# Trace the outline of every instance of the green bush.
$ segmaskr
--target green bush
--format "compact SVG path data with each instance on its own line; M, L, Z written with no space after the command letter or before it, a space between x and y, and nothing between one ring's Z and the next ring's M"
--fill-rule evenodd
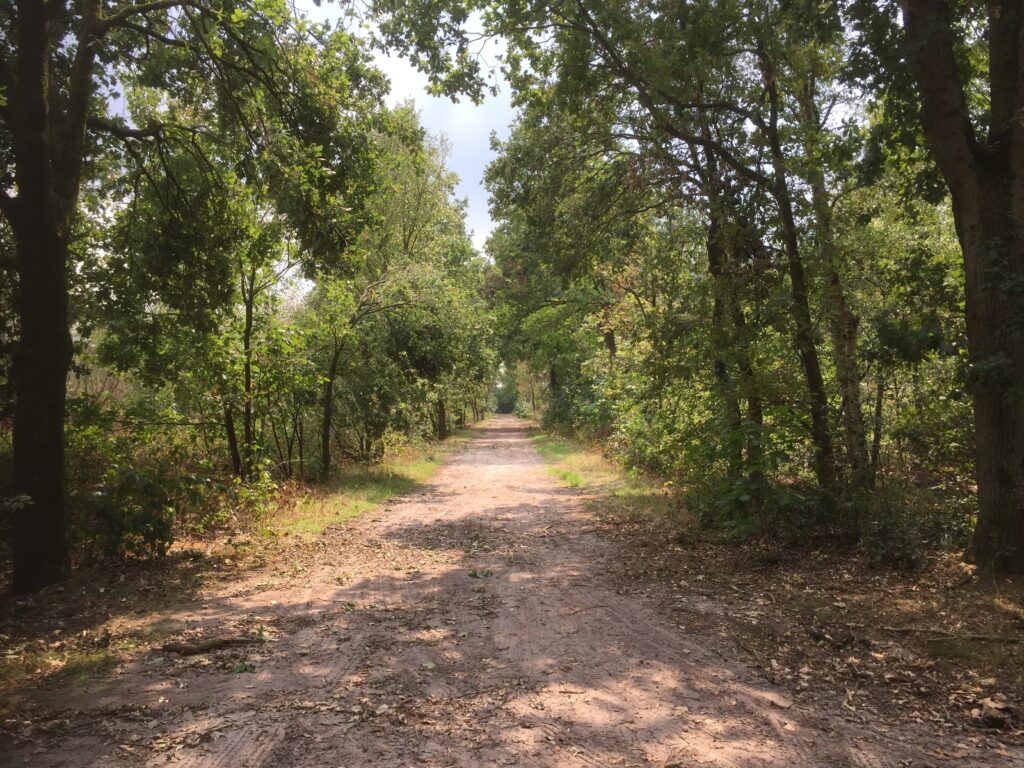
M816 533L836 525L835 514L819 491L811 485L771 483L755 478L719 478L696 486L686 495L685 502L703 526L719 530L729 540L741 540L759 537L793 543L805 540Z
M919 521L908 510L886 504L875 509L873 514L862 523L860 545L872 563L906 571L916 570L922 563L926 540Z
M165 467L153 472L127 466L114 466L109 469L104 487L94 493L92 506L95 522L95 535L103 554L111 558L130 557L145 558L164 555L173 540L173 526L176 509L174 494L175 479L170 477Z
M964 548L973 527L976 511L976 496L959 488L935 486L931 488L920 488L908 482L891 481L877 492L860 514L860 546L872 562L902 570L913 570L921 565L925 552L929 550L952 550Z

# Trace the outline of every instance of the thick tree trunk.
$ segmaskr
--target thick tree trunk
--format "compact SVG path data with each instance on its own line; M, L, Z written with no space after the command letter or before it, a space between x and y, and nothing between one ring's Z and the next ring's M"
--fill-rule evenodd
M956 207L958 228L965 258L967 290L966 296L968 345L974 377L973 386L979 514L976 528L966 553L967 560L998 571L1024 572L1024 391L1024 308L1002 289L1007 285L1024 284L1024 243L1012 237L1012 216L1024 213L1012 211L1005 171L982 166L977 184L980 192L976 207L963 200Z
M967 338L973 378L979 516L964 558L990 570L1024 573L1024 313L1024 128L1019 119L1024 90L1021 71L1024 10L1018 0L994 0L988 4L989 136L983 141L975 132L963 87L950 4L944 0L905 0L902 9L909 57L916 72L923 128L951 193L955 223L964 258Z
M18 12L17 88L9 95L16 164L17 200L5 197L5 212L14 234L19 285L16 300L21 334L13 358L16 402L13 429L14 467L14 493L29 499L15 511L13 523L13 590L28 593L67 576L70 567L64 499L64 424L67 374L72 356L72 346L68 326L68 233L73 200L55 195L49 108L49 24L47 3L19 3ZM73 180L76 168L68 168Z
M324 386L324 392L322 400L321 445L321 467L320 474L322 480L328 480L331 469L331 448L330 444L332 429L334 383L337 376L337 372L342 346L339 342L335 342Z
M92 73L97 46L93 45L100 9L99 0L83 0L78 7L77 45L64 92L53 86L50 68L53 20L66 12L63 2L20 2L17 6L17 50L7 61L14 64L7 93L6 126L13 140L14 184L8 181L0 192L4 214L14 234L19 285L17 302L20 336L13 358L16 406L13 430L14 466L14 493L30 500L13 514L13 588L24 594L61 579L70 569L64 501L64 427L67 375L73 353L68 316L68 244L77 204L85 144L85 121L94 87Z
M17 254L19 269L19 308L20 336L14 359L16 405L13 428L14 468L14 494L29 497L30 502L15 510L13 532L14 591L28 593L65 577L69 571L69 552L66 539L64 487L64 424L67 374L73 352L68 327L68 299L66 282L67 246L54 232L53 222L47 220L47 205L26 215L18 227Z

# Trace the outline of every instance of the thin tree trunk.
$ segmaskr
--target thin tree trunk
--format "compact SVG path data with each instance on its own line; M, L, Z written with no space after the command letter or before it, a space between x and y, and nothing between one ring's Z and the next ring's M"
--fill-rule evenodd
M271 432L275 445L279 461L279 466L283 466L285 477L288 473L288 469L284 451L276 428L276 424L271 420Z
M750 347L746 322L740 301L733 286L730 304L736 340L742 389L747 401L746 422L744 433L745 467L751 480L759 483L764 481L764 452L762 439L764 423L763 402L758 389Z
M880 468L880 452L883 430L883 412L885 383L880 371L877 377L873 418L873 430L870 456L872 479L872 486L875 482Z
M296 419L298 439L299 468L300 478L303 482L306 480L304 461L304 435L303 420L300 415L296 414Z
M243 280L244 316L243 339L243 442L242 450L243 468L243 476L248 477L252 471L255 441L253 420L252 365L252 338L256 272L255 266L251 266L249 274Z
M233 412L230 405L224 405L224 422L230 455L234 474L240 478L243 474L243 464L238 444Z
M722 240L721 213L718 209L721 203L720 196L712 192L708 218L706 250L708 258L708 266L714 288L712 319L713 372L727 427L726 444L729 477L736 478L743 472L743 461L742 415L739 402L730 379L724 355L730 344L729 335L724 326L724 317L730 289L724 268L725 252ZM716 169L711 165L710 170L714 173Z
M448 437L447 413L445 400L439 397L436 404L437 420L437 435L439 439L443 440Z
M818 485L824 490L832 494L835 486L835 462L831 432L828 421L828 401L815 342L813 325L809 307L807 283L799 247L797 229L787 182L782 168L776 171L777 179L775 194L780 211L783 238L791 286L791 313L794 323L794 343L804 376L809 398L811 425L811 437L814 448L814 467ZM781 150L776 139L773 143L778 150L777 162L781 162Z
M322 404L321 441L321 467L320 472L322 480L328 480L331 469L331 449L330 444L332 429L334 385L342 347L341 343L336 340L334 344L324 388Z
M835 243L832 210L826 189L821 157L820 120L812 81L803 91L801 108L804 126L809 181L821 260L825 272L826 288L825 295L830 305L829 310L830 332L844 427L847 457L854 486L862 490L870 489L872 482L861 394L861 383L858 365L857 342L859 319L849 306L842 283L842 257Z

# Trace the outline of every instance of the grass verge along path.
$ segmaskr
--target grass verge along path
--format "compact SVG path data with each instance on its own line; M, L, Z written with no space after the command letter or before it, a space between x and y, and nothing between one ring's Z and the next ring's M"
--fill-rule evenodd
M276 512L264 520L258 529L261 536L270 537L289 534L310 537L317 536L327 527L372 511L391 498L410 492L429 480L443 464L447 457L464 446L471 438L471 430L465 429L453 434L443 442L417 447L408 447L378 466L364 466L356 465L345 467L323 488L306 489L294 502L284 505Z

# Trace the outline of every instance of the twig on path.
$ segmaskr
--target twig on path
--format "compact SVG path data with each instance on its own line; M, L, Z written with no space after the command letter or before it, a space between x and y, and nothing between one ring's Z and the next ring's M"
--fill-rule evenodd
M466 698L470 698L481 695L494 692L507 690L508 685L500 685L469 692L461 694L457 694L447 697L450 700L454 700Z
M585 606L568 612L562 616L568 616L575 615L582 612L589 610L600 609L610 609L610 607L606 605L595 605L591 606Z

